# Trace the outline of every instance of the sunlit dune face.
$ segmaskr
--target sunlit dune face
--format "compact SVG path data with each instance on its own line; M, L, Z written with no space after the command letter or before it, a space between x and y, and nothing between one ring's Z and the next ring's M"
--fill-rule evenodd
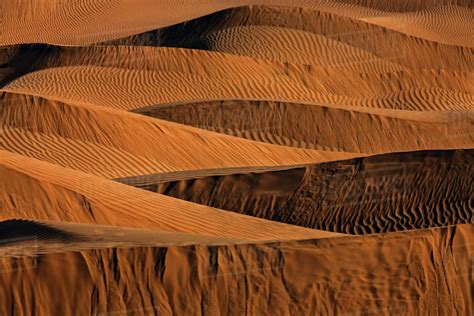
M473 315L472 293L474 141L474 20L470 0L321 0L201 0L2 0L0 10L0 315L199 315Z

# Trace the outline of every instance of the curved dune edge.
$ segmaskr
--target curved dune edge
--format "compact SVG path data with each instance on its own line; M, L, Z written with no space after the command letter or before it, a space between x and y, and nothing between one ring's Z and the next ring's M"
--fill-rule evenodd
M51 102L47 100L23 96L4 96L1 110L1 125L4 130L1 136L3 142L0 148L20 153L62 165L114 178L119 174L125 176L137 174L220 168L292 165L298 165L320 161L337 160L357 156L356 154L300 149L261 143L221 134L118 110L94 106L73 106L58 102ZM83 149L80 154L68 155L76 145ZM44 145L49 151L41 150Z
M15 256L31 256L48 253L72 251L81 251L89 249L112 248L151 247L187 246L197 244L210 246L240 243L245 243L245 240L238 240L230 238L154 230L138 229L90 224L84 224L49 221L43 221L24 219L8 219L0 222L0 258Z
M209 132L195 128L116 110L93 106L75 106L34 97L4 94L1 117L3 149L71 168L110 178L172 171L245 167L263 167L297 165L345 159L375 153L427 149L471 148L474 136L471 131L472 112L425 113L418 115L407 113L399 119L306 105L272 103L258 102L258 111L253 110L253 103L238 101L229 102L230 112L221 112L225 116L235 110L245 117L253 116L260 129L268 125L270 133L277 126L286 127L282 134L277 130L277 135L295 139L299 142L281 142L278 138L262 138L233 132L237 126L230 125L231 130L216 130L261 141L268 141L279 145L306 146L316 140L320 145L309 150L263 144ZM207 106L192 105L194 115L190 117L178 107L160 109L164 119L178 118L179 123L195 125L199 127L213 129L212 125L200 124L199 109L206 110ZM292 120L281 121L276 113L264 114L271 109L285 109L286 115L304 115L302 122L298 117L299 127L308 127L305 133L294 129ZM192 161L181 159L162 150L164 144L186 154L181 157L193 156ZM185 147L180 146L184 139L199 139L200 143L204 138L208 142L207 149L192 141ZM218 122L222 103L210 103L211 108L215 106L217 110L210 111ZM355 140L346 135L358 130L360 136ZM333 130L333 125L344 124L348 129ZM365 134L368 123L377 133ZM234 148L240 150L247 148L241 155ZM170 109L175 113L170 117L167 113ZM231 124L240 124L237 119ZM254 152L251 157L246 152ZM154 109L151 114L160 112ZM82 148L78 155L77 148ZM225 160L224 153L229 154ZM216 159L211 161L213 155Z
M138 110L160 104L166 105L170 104L228 100L268 100L293 103L319 104L335 108L352 109L356 111L380 113L396 113L400 111L420 112L425 111L454 111L471 110L473 97L472 93L440 88L409 88L401 90L389 90L382 93L372 91L368 97L340 95L325 91L317 91L317 87L330 84L314 81L311 76L303 77L313 82L306 86L291 77L270 78L226 79L216 80L208 77L184 75L175 73L121 69L115 68L74 67L74 68L55 68L32 73L19 78L0 88L0 92L30 95L77 105L85 104L125 110ZM122 87L124 99L112 92ZM333 88L342 90L342 82L335 82ZM188 84L190 88L172 90L172 86L184 87ZM70 85L71 89L65 89L62 85ZM47 85L55 81L58 85ZM469 82L467 77L464 82ZM96 88L102 86L101 90Z
M470 47L474 47L474 31L471 30L466 32L460 31L467 25L474 23L474 18L472 8L463 8L456 6L440 6L407 14L401 13L393 14L382 17L377 16L359 19L362 21L382 26L409 35L429 40L440 43Z
M179 23L225 9L249 5L265 5L298 7L304 9L314 9L363 21L429 40L453 45L472 46L473 33L464 27L467 22L473 24L469 8L454 5L444 6L433 4L423 7L413 8L412 12L396 12L396 7L387 11L355 2L318 1L296 0L289 5L287 1L272 1L264 0L256 1L232 0L208 2L191 6L184 1L158 1L142 0L133 2L123 1L111 1L103 3L93 3L86 1L67 6L56 3L52 6L41 5L39 1L30 3L29 9L5 3L0 7L6 35L0 45L36 42L67 45L85 45L126 36ZM448 29L445 24L440 25L435 21L447 17L452 22ZM77 37L76 29L81 29L82 35ZM28 10L35 10L36 14L32 15ZM33 32L33 30L42 29L41 33Z
M180 315L473 315L474 189L474 30L473 4L466 0L2 0L0 10L0 315L18 314L71 315L139 314Z
M118 179L116 181L154 192L221 209L305 227L350 234L365 234L436 227L473 222L472 180L474 161L474 150L454 150L452 151L425 151L388 154L335 162L324 163L277 171L266 171L228 174L212 173L193 178L186 174L176 175L172 178L160 175L148 175Z
M311 47L330 60L312 56L311 60L317 64L330 65L337 68L357 70L363 72L383 72L398 68L402 70L406 67L418 69L445 69L462 71L467 70L473 71L473 62L472 49L467 47L445 45L416 38L378 26L344 17L315 10L304 10L288 7L263 7L256 6L235 8L219 12L179 24L103 43L107 45L137 45L167 47L194 48L208 50L215 50L215 46L208 39L214 37L215 34L242 27L251 27L255 28L264 27L270 29L288 30L290 34L303 32L321 40L315 42L316 46ZM322 42L333 42L339 47L345 47L351 51L377 57L361 62L359 54L341 54L340 50L332 50L333 54L326 54L327 47L321 46ZM272 54L266 49L274 45L296 41L283 37L274 37L275 43L269 43L264 39L268 45L261 45L262 53ZM280 49L276 54L281 54L290 59L299 57ZM297 51L311 48L297 45ZM225 38L226 42L235 42L235 38ZM235 44L241 52L245 52L245 48ZM331 63L335 58L344 63ZM239 37L239 32L235 32L235 36ZM378 62L378 58L384 60ZM250 42L254 41L249 37ZM445 58L450 55L450 59Z
M103 177L108 178L114 177L114 175L125 175L140 174L147 170L149 172L159 172L165 170L173 170L155 160L146 158L140 155L132 154L125 150L119 148L58 136L28 131L28 129L23 129L4 127L1 128L3 144L2 149L29 157L34 158L77 170Z
M272 141L279 145L305 146L313 141L311 137L320 143L316 150L307 150L277 146L271 146L208 132L198 129L116 110L90 106L74 106L33 97L5 94L0 113L3 143L2 149L108 178L112 178L155 173L230 168L290 166L345 159L364 156L370 152L381 153L395 151L434 149L471 148L474 135L470 132L471 112L435 113L425 113L421 115L407 115L403 120L314 106L270 103L268 109L291 109L285 115L305 116L297 126L309 128L303 133L292 126L293 120L279 121L279 115L260 115L267 112L267 102L257 103L262 110L246 113L239 101L229 102L230 107L245 117L253 117L260 130L269 124L270 131L276 126L287 126L280 135L300 140L296 143L278 142L278 138L257 138L261 141ZM171 117L167 116L167 109L163 108L164 119L185 117L180 123L195 125L200 121L199 109L207 110L198 104L193 106L191 121L187 120L188 114L179 110L181 106L168 108L176 112ZM162 150L164 143L180 152L187 152L186 156L193 154L192 161L181 160ZM207 149L198 145L194 150L192 141L184 149L181 145L184 139L197 139L201 142L204 138L210 142ZM380 133L365 134L366 123ZM355 140L347 136L358 128L360 137ZM332 125L344 124L348 129L333 130ZM210 153L217 156L215 161L210 160ZM233 149L248 149L240 154ZM209 111L216 114L215 121L219 120L219 112ZM242 105L254 107L252 102ZM224 159L223 153L228 153L228 159ZM253 156L247 155L250 147ZM212 147L220 152L215 155ZM220 107L220 103L210 105ZM244 124L254 124L250 121Z
M198 40L211 51L223 52L275 61L318 66L368 74L375 73L387 73L405 70L404 61L408 56L407 49L402 46L399 52L392 52L392 56L380 57L373 53L350 45L330 37L307 31L276 26L256 25L240 25L217 30Z
M1 151L0 159L1 165L0 192L2 193L3 209L0 219L19 218L60 221L141 228L152 228L172 232L178 232L250 240L272 240L297 239L339 236L336 234L297 227L231 213L148 192L98 177L4 151Z
M108 179L123 177L138 176L144 174L153 174L160 178L173 179L185 176L191 178L195 176L213 174L231 174L237 172L257 172L273 170L281 170L298 167L307 164L264 166L230 167L214 169L197 169L177 171L166 171L157 161L146 159L137 155L131 155L125 151L66 138L50 136L46 134L34 133L22 129L8 128L2 128L3 137L7 142L4 146L3 150L51 163ZM79 149L84 155L76 155ZM355 154L352 156L361 156Z
M149 107L133 111L141 114L169 121L262 142L280 145L312 149L352 153L371 154L428 149L455 148L467 148L474 144L474 135L471 128L474 121L473 111L439 112L416 112L406 111L390 116L391 113L378 112L372 113L307 104L302 104L283 102L230 100L222 101L178 104L174 105Z
M277 100L291 102L314 102L338 107L343 106L419 111L466 110L472 107L474 91L471 84L472 74L468 72L412 69L398 70L386 73L360 73L356 71L257 59L214 52L206 53L196 50L154 47L104 47L60 49L56 47L32 47L22 49L9 62L17 75L5 75L2 91L16 93L32 94L66 102L87 103L129 110L154 105L188 101L230 99ZM24 59L31 54L37 55L35 61ZM129 62L113 62L114 58ZM113 91L122 91L119 96ZM258 54L253 57L266 58Z
M347 314L356 313L393 315L398 313L415 314L427 312L437 314L449 314L454 311L460 314L472 314L471 279L472 237L474 233L474 224L377 235L277 243L242 245L170 247L147 247L116 249L92 249L79 252L48 253L33 257L26 255L15 258L0 258L0 283L6 285L0 288L4 303L0 307L1 314L19 311L18 301L31 308L31 295L41 292L41 311L50 314L133 312L139 314L157 313L161 315L185 314L193 310L202 309L220 314L238 313L279 314Z

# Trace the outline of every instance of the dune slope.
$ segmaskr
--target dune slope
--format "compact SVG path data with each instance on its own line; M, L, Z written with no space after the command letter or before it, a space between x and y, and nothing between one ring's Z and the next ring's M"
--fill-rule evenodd
M17 218L62 221L130 227L154 228L166 231L230 237L242 240L270 240L282 238L297 239L338 235L328 232L311 230L227 212L141 190L91 175L15 154L2 151L0 156L1 168L0 191L2 195L2 210L1 219ZM233 225L229 227L228 223L232 221Z
M0 148L64 166L113 178L121 176L139 175L149 173L218 168L290 165L297 165L318 161L335 160L354 156L354 154L337 152L300 149L265 144L228 136L131 113L97 106L81 105L72 105L29 96L4 94L0 106L0 125L2 129ZM77 154L68 154L67 147L71 146L77 150Z
M363 234L452 225L460 223L473 223L473 192L474 158L472 150L459 151L426 151L383 155L314 165L280 171L271 171L260 173L238 173L229 175L201 177L168 182L153 175L118 179L117 181L155 192L230 211L322 230L353 234Z
M0 307L2 314L12 312L17 313L40 306L46 314L126 313L167 315L192 313L202 310L216 315L231 314L334 314L361 313L368 315L414 314L427 312L437 314L471 314L473 310L471 291L472 283L472 245L473 224L452 227L386 234L382 236L365 236L289 242L241 245L169 247L143 247L91 249L78 252L46 253L35 256L0 257L0 283L7 286L0 287L3 303Z
M0 5L0 315L103 315L107 314L199 315L473 315L474 103L474 8L471 0L235 0L1 0Z
M256 1L240 0L208 1L189 4L182 0L163 0L159 1L143 0L131 2L115 0L102 3L80 0L69 3L57 1L47 4L39 0L31 1L27 7L18 0L7 0L0 7L6 36L2 39L1 45L36 42L69 45L84 45L117 38L171 25L228 8L250 5L260 5L287 6L305 9L314 9L381 26L424 39L454 45L472 45L473 31L464 28L465 23L473 23L468 1L434 1L425 4L417 0L412 6L402 2L390 5L374 5L375 1L366 0L360 1L353 0L339 1L329 0L316 2L305 0L286 1L282 0L274 1L262 0ZM440 23L443 19L451 20L451 24ZM32 30L42 28L44 32L38 33ZM77 29L81 29L81 36L76 36Z

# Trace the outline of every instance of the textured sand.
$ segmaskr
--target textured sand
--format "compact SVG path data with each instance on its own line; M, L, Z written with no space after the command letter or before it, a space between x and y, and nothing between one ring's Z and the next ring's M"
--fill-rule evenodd
M270 171L259 173L237 173L223 176L211 175L189 179L168 181L154 175L117 179L117 181L155 192L222 209L287 223L329 231L353 234L362 234L444 226L472 222L473 205L472 180L474 161L473 151L433 151L390 154L321 164L280 171Z
M135 111L141 114L231 135L272 144L338 152L369 154L426 149L468 148L474 141L473 125L474 117L470 110L433 112L393 111L366 112L362 110L338 109L322 106L294 103L267 101L221 101L150 107Z
M377 235L262 244L209 246L205 245L157 247L93 248L75 252L67 251L69 244L63 253L52 251L33 256L28 248L21 257L5 256L0 257L1 275L2 314L19 313L39 308L46 314L96 314L111 313L154 314L167 315L205 313L220 315L236 314L309 315L321 314L408 315L431 313L445 315L468 315L472 313L472 225L459 225L454 227ZM25 248L20 243L17 251Z
M290 2L282 0L271 1L267 0L250 1L246 0L201 1L190 4L183 0L163 0L159 1L145 0L134 1L122 0L115 0L98 3L80 0L70 3L54 0L46 4L39 0L32 1L27 4L19 0L9 0L2 3L1 10L5 36L0 44L4 45L36 42L69 45L82 45L126 36L174 24L228 8L250 5L278 5L317 10L342 16L380 26L427 40L454 45L473 46L473 30L465 28L466 23L472 23L472 4L468 1L431 1L427 3L416 1L411 5L407 0L390 5L382 5L376 1L365 0L361 1L353 0L336 1L332 0L319 1L297 0ZM41 33L34 32L37 29L43 29ZM77 34L79 28L81 33Z
M248 216L243 216L191 203L141 190L91 175L15 154L1 152L1 166L2 218L12 218L12 217L85 223L135 227L154 228L170 231L232 237L251 240L266 240L311 238L311 236L333 236L338 235L329 232L306 229L263 220ZM226 223L232 222L231 227Z
M156 230L135 229L112 226L83 224L49 221L25 220L17 219L2 221L0 225L2 232L0 238L2 245L0 257L19 256L28 254L32 256L42 253L46 253L70 251L78 251L86 249L139 247L152 246L184 246L194 244L214 245L233 244L237 241L228 238L171 232Z
M474 311L473 240L474 136L474 8L470 0L257 0L103 0L5 0L0 2L0 315L144 315L472 315Z

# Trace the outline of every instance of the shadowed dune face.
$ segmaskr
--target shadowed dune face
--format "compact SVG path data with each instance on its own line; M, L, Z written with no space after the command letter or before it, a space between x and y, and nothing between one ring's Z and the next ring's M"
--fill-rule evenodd
M171 315L192 313L199 309L219 315L228 314L341 314L362 313L366 315L415 314L429 312L469 314L472 309L471 285L469 260L472 256L472 225L460 225L455 227L370 236L281 243L243 245L170 247L134 247L122 249L91 249L78 252L46 253L38 256L0 257L0 282L5 285L0 290L4 303L0 306L2 314L20 311L20 306L34 308L40 304L44 312L50 314L126 313ZM34 300L35 293L42 293L41 299Z
M468 0L462 2L456 1L436 1L426 4L420 1L407 5L408 1L387 6L371 0L355 1L324 1L316 2L304 0L296 0L290 3L283 0L272 1L262 0L257 1L233 0L197 2L190 4L182 0L168 1L158 1L142 0L133 2L125 1L110 1L103 3L94 3L86 1L79 1L72 6L58 0L48 6L37 0L29 3L30 12L14 5L15 0L10 0L3 3L1 7L5 35L0 45L17 44L35 42L68 45L86 45L106 40L114 39L168 26L230 8L252 5L281 6L297 8L301 10L317 10L380 26L416 37L446 44L472 46L472 30L462 30L463 23L473 22ZM42 27L44 32L40 34L33 32L34 27ZM448 20L453 26L447 28L444 19ZM82 33L77 35L77 28L81 29Z
M180 181L163 182L154 176L118 179L117 181L155 192L226 210L311 228L351 234L363 234L452 225L460 223L471 223L474 205L473 192L474 157L471 149L464 151L438 151L392 154L320 164L297 169L253 174L240 174L189 179Z
M243 7L226 10L169 27L131 36L105 43L113 45L138 45L193 48L211 50L226 50L219 43L213 35L223 30L238 30L238 27L248 27L269 26L303 31L319 35L339 42L372 54L387 63L393 63L416 68L440 68L456 70L472 69L472 48L455 47L408 36L402 33L392 31L382 27L338 15L315 10L302 10L297 8L256 6L251 8ZM353 60L354 67L357 63L368 64L375 61L373 57L368 60L359 61ZM240 45L240 53L245 53L246 45ZM298 58L298 54L287 54L288 58ZM328 58L341 57L337 51ZM394 49L393 43L402 43ZM346 65L340 64L344 67L350 66L350 59ZM446 54L454 58L445 59ZM230 41L233 37L223 37ZM321 58L321 63L329 60ZM238 50L238 45L233 47ZM348 58L356 56L345 56Z
M474 105L474 8L470 0L206 0L200 1L178 0L2 0L0 10L0 315L103 315L107 314L208 315L473 315Z
M194 103L181 105L159 106L141 109L134 112L149 116L257 141L295 147L333 151L376 154L385 152L435 148L454 148L461 142L472 144L474 137L473 129L474 117L470 111L454 113L421 113L417 116L406 112L396 118L396 113L368 113L303 104L266 101L221 101L217 102Z
M52 240L59 241L79 239L79 236L72 233L66 232L59 229L31 221L19 220L9 220L0 222L0 242L2 246L6 244L21 242L33 240Z

